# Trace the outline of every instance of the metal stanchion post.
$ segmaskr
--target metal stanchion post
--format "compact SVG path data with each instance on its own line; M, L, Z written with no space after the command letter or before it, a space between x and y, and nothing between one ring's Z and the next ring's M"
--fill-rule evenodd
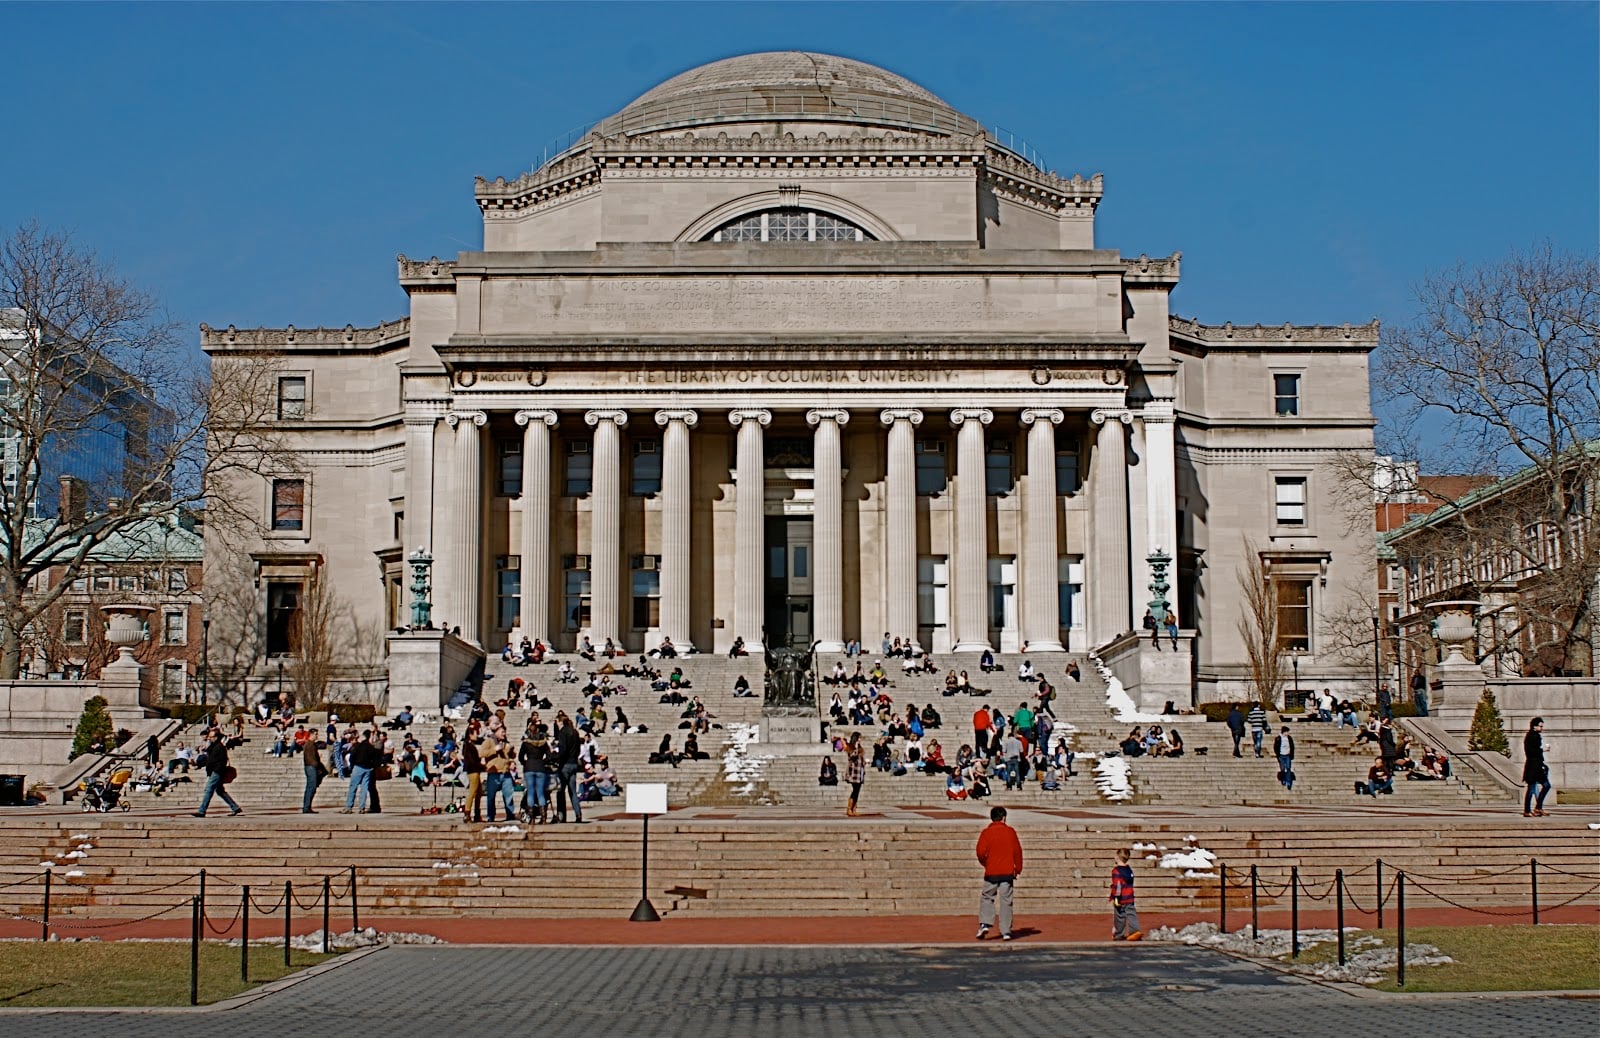
M1227 899L1228 893L1227 866L1223 864L1219 866L1220 875L1219 890L1219 931L1222 935L1227 933Z
M192 900L190 976L189 1004L193 1006L198 1004L199 947L201 938L202 916L202 903L199 896L195 896Z
M287 968L291 963L291 926L292 904L292 881L286 880L284 886L284 940L283 944L284 958L284 964Z
M250 945L249 927L250 887L246 885L242 888L241 911L241 983L248 983L249 949Z
M41 942L47 942L49 938L49 925L52 875L52 871L47 868L44 873L44 883L43 906L41 924Z
M1343 967L1346 963L1346 940L1344 927L1343 878L1342 868L1336 871L1335 881L1336 897L1336 917L1338 964Z
M1383 910L1383 860L1379 857L1376 861L1376 925L1380 930L1383 926L1384 915Z
M331 953L330 934L331 887L331 878L325 875L323 883L323 922L322 926L323 934L322 945L324 954Z
M201 868L198 873L199 883L199 896L202 913L204 912L206 905L206 887L207 873L205 868Z
M1251 896L1251 917L1252 939L1257 940L1259 935L1258 918L1258 875L1257 866L1252 864L1250 872Z
M1397 984L1403 987L1405 983L1405 965L1406 959L1405 936L1405 880L1404 871L1397 873L1397 911L1398 919L1397 942Z
M1540 919L1539 915L1537 859L1530 859L1531 902L1532 906L1532 922L1535 926L1539 925Z
M352 864L349 868L350 876L350 893L352 920L352 931L359 931L359 917L356 880L357 874L356 866Z
M1299 881L1298 876L1298 865L1291 866L1291 959L1297 959L1299 953L1298 912Z

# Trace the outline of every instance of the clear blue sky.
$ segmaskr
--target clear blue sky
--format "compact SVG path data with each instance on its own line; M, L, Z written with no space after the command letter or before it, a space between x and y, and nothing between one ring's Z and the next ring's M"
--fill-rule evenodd
M1408 316L1411 286L1430 269L1493 258L1546 237L1567 249L1594 250L1600 240L1600 19L1597 4L779 4L392 5L7 4L5 159L0 165L0 228L30 217L70 229L164 299L184 324L365 325L404 314L393 256L449 256L482 243L472 176L514 176L534 166L551 139L607 115L664 78L709 60L762 49L816 49L879 64L919 82L965 113L1023 135L1058 172L1106 175L1097 244L1131 255L1185 253L1175 311L1209 321L1327 323Z

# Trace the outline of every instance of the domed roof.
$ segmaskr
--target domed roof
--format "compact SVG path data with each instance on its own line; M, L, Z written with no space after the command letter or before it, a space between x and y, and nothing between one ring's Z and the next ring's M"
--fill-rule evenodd
M929 91L903 77L864 62L820 53L785 51L742 55L706 64L680 74L651 89L593 129L604 135L633 134L720 124L781 121L846 123L860 126L901 128L944 135L982 133L981 124L961 114Z

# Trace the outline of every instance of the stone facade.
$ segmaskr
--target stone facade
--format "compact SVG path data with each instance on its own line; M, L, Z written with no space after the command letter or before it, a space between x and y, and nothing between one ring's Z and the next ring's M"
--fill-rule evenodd
M262 507L261 536L250 547L264 615L273 584L329 579L363 617L390 627L404 624L402 555L426 546L434 557L434 617L489 647L528 634L567 650L584 634L638 651L666 637L706 652L779 640L836 649L857 636L874 649L885 630L938 651L1089 649L1139 625L1156 549L1175 557L1175 595L1202 698L1233 690L1241 678L1236 571L1247 539L1313 584L1304 674L1335 681L1361 674L1360 663L1317 654L1318 625L1345 597L1371 593L1373 538L1333 519L1330 452L1372 445L1366 369L1376 327L1209 327L1170 316L1180 257L1128 259L1093 242L1102 179L1049 174L985 136L980 125L899 76L843 58L788 53L749 55L707 65L659 86L538 169L512 180L478 181L486 247L449 261L398 259L410 315L378 329L206 329L202 343L218 366L270 355L289 381L280 430L298 449L295 470L246 490ZM1275 476L1303 480L1299 521L1275 524ZM1274 374L1297 376L1287 413Z

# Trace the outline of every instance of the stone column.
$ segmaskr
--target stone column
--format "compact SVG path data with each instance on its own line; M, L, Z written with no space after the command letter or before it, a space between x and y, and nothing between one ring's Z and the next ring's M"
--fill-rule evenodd
M806 414L807 423L814 426L814 519L813 538L815 561L813 581L815 626L814 631L818 652L843 652L842 462L841 431L849 419L849 411L840 409L811 409Z
M439 416L435 414L409 414L404 418L407 473L404 531L406 552L421 548L432 552L434 494L434 435Z
M746 649L753 654L763 649L764 591L764 427L771 422L771 411L764 409L734 409L729 412L729 421L737 429L736 484L736 535L735 539L733 635L744 639Z
M620 429L627 424L627 411L611 409L598 409L585 412L585 422L594 428L592 455L590 562L591 618L589 633L597 648L603 648L605 638L612 638L619 647L623 645L621 622L621 476Z
M955 636L953 651L979 653L989 648L986 608L988 549L986 499L986 468L984 427L993 421L993 411L981 408L961 408L950 411L950 421L958 430L955 506L954 575L956 587Z
M523 448L520 595L521 632L523 636L542 641L549 646L552 634L550 608L551 482L551 451L550 430L558 421L555 410L517 410L514 420L524 427Z
M691 454L689 430L698 423L698 413L692 410L662 410L655 413L655 422L664 428L663 447L660 585L661 604L660 627L662 635L671 639L681 653L693 649L690 635L691 605Z
M1169 576L1175 578L1175 562L1177 554L1175 450L1174 437L1175 412L1171 401L1156 400L1146 404L1141 413L1145 444L1143 461L1147 496L1147 539L1152 552L1163 552L1174 559L1174 565L1168 569ZM1146 578L1142 582L1145 587L1153 581L1149 565L1147 561L1140 567ZM1176 594L1168 594L1168 607L1176 616Z
M475 644L483 644L479 628L481 567L482 487L480 430L487 425L487 414L481 411L452 411L444 417L453 432L447 466L448 492L440 503L440 549L434 553L438 561L434 583L440 600L435 615L451 628L459 627L463 638Z
M1092 550L1089 583L1090 614L1093 625L1089 638L1091 644L1100 645L1133 628L1130 593L1130 569L1128 521L1128 487L1125 436L1132 417L1128 412L1098 409L1091 413L1091 422L1099 427L1093 464L1091 496Z
M884 551L887 565L885 625L893 637L917 639L917 565L914 427L921 424L923 416L919 409L895 408L880 412L880 423L887 427L886 524ZM878 632L864 632L863 643L872 644Z
M1025 537L1022 563L1023 595L1022 634L1030 649L1036 651L1065 651L1060 641L1059 594L1059 550L1057 537L1058 505L1056 478L1056 447L1055 428L1065 417L1059 409L1023 409L1019 419L1028 430L1027 491L1024 500L1024 523Z

